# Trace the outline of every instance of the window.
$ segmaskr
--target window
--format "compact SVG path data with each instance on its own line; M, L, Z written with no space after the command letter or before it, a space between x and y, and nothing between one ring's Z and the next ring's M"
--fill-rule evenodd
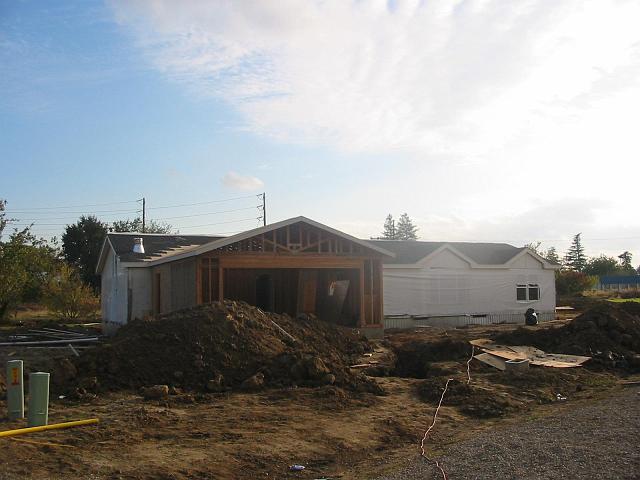
M518 284L516 288L516 299L523 302L530 301L536 301L540 299L540 288L538 284Z

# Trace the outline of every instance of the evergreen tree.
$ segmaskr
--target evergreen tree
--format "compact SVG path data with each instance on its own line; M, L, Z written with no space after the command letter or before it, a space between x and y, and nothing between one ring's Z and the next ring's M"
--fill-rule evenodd
M384 223L383 231L381 239L392 240L397 240L397 234L394 220L392 215L388 214Z
M581 241L581 233L577 233L574 237L571 245L565 257L564 262L565 266L570 269L575 271L582 272L586 265L587 261Z
M408 213L403 213L400 218L398 222L396 233L397 239L402 240L417 240L417 233L418 229L413 223L407 214Z
M544 253L543 257L550 261L550 262L560 264L561 262L556 250L556 248L552 246Z
M620 265L623 273L627 275L632 275L636 273L634 268L631 263L632 261L632 253L626 251L617 257L620 259Z

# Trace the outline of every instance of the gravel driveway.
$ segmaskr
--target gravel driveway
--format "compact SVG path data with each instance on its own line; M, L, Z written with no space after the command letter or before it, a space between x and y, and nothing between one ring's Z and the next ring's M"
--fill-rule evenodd
M616 392L611 398L539 419L493 431L452 446L442 460L450 479L640 479L640 388L629 388L622 392ZM419 457L415 462L403 470L389 476L381 477L377 480L441 479L442 475L436 468Z

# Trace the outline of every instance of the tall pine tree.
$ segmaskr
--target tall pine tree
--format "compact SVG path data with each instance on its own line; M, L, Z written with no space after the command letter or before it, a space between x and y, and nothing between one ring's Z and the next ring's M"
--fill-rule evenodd
M559 264L561 263L560 259L558 255L555 247L551 246L544 254L543 257L545 257L548 261Z
M395 221L392 215L388 214L384 223L383 231L381 239L392 240L397 240L397 234L396 230Z
M574 237L571 245L565 257L564 262L565 266L572 270L582 272L586 266L587 260L581 241L581 233L577 233Z
M403 240L417 240L417 233L418 229L413 223L409 217L407 213L403 213L400 218L398 222L396 234L398 239Z

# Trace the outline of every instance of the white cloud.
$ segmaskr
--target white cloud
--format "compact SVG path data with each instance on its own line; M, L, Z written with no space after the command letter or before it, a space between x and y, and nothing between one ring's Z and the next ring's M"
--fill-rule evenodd
M201 93L223 98L244 114L248 129L286 141L329 145L349 151L377 152L395 150L429 153L489 154L532 126L543 126L579 109L597 101L597 90L637 87L640 59L640 32L636 21L640 16L640 5L635 2L565 0L499 1L378 1L350 2L345 0L257 2L191 1L186 3L163 0L113 3L119 22L135 27L137 38L161 71ZM611 76L625 75L624 86Z
M242 114L245 130L287 143L326 146L336 150L366 155L343 155L369 165L375 157L402 161L402 165L383 165L384 175L371 179L380 168L369 168L366 180L352 172L342 188L332 184L334 196L351 211L329 220L347 225L347 215L367 223L392 211L407 211L420 222L423 234L441 228L441 239L529 240L567 238L581 230L593 238L637 237L640 230L634 181L640 174L640 146L637 140L637 114L640 110L640 2L629 0L444 0L414 1L283 0L275 2L215 1L125 0L112 3L117 20L134 34L137 44L156 68L195 94L224 100ZM315 211L316 205L282 201L282 210ZM385 195L391 187L401 185L401 195ZM630 248L640 248L638 240L632 238ZM328 174L317 185L329 185ZM362 235L379 233L360 230Z
M247 191L256 190L264 187L264 182L258 178L253 176L249 176L241 175L235 172L231 171L226 173L222 179L222 182L225 187L238 190L243 190Z

